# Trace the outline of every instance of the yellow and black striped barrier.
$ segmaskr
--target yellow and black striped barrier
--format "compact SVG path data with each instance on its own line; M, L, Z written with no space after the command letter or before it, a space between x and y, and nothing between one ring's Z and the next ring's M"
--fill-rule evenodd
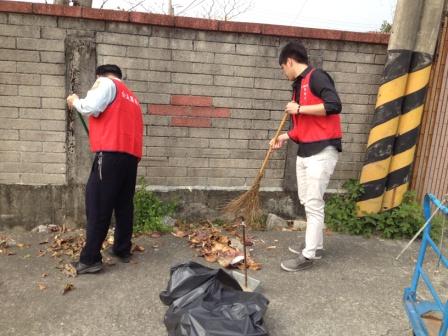
M383 74L383 78L378 93L374 116L373 125L369 135L367 147L365 163L361 172L360 182L364 189L364 193L358 200L358 214L369 213L376 213L380 211L382 206L390 164L393 153L396 133L398 129L399 121L407 85L408 75L412 55L412 51L408 50L389 50L388 57Z
M424 102L429 82L432 62L432 56L424 53L414 52L407 82L405 96L400 117L391 161L387 178L386 187L381 210L387 210L399 206L403 199L404 194L408 189L411 176L411 170L414 158L419 130L422 118Z

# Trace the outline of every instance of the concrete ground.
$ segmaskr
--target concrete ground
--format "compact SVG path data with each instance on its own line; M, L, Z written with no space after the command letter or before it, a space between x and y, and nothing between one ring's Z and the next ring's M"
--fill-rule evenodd
M73 278L66 277L57 269L55 261L49 256L38 257L40 243L49 238L50 234L9 231L1 234L32 246L14 249L18 254L9 256L0 254L0 335L53 336L83 335L108 336L148 335L152 336L167 335L163 320L167 307L160 302L159 293L166 288L170 266L183 261L195 260L213 267L218 264L208 264L201 258L195 257L195 251L188 246L186 239L177 238L169 234L158 238L140 237L135 240L145 248L144 252L135 254L133 263L108 266L98 275L84 275ZM264 319L271 336L356 335L410 335L410 330L402 302L403 288L409 285L420 242L415 243L399 261L394 260L406 242L332 234L326 237L326 255L309 270L301 273L287 273L280 270L279 263L283 257L290 256L286 246L295 242L302 233L290 232L255 232L256 242L252 253L255 259L264 265L261 271L251 271L250 275L262 281L262 292L271 301ZM443 292L448 293L448 277L446 272L436 274L436 281ZM66 283L72 283L75 288L64 295L62 291ZM42 290L37 287L43 283L47 288ZM433 267L436 261L432 260L429 267ZM43 278L42 273L49 273Z

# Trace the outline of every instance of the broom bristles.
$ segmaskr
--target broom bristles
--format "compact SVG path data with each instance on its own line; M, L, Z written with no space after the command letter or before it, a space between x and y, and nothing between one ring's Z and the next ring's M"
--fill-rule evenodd
M258 220L260 216L260 205L259 194L260 182L263 175L259 175L250 189L236 198L232 200L223 208L224 212L231 214L235 216L243 216L248 224L253 226Z

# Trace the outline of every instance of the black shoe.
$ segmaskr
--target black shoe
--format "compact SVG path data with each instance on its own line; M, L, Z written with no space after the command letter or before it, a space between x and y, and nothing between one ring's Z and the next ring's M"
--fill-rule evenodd
M313 260L305 258L303 255L299 255L299 257L297 258L286 260L281 262L281 268L286 271L291 272L301 271L310 268L313 264Z
M83 274L92 273L96 273L102 270L102 262L100 261L90 265L84 264L79 261L77 262L72 262L71 264L75 269L78 275Z
M107 251L108 251L109 254L117 258L123 263L129 263L131 259L132 255L132 253L129 253L125 255L119 255L114 252L113 247L109 247Z
M305 243L300 244L302 245L294 246L290 246L288 247L289 251L295 254L300 255L301 255L303 250L305 247ZM318 260L322 258L324 254L324 249L317 249L315 253L315 257L313 258L314 260Z

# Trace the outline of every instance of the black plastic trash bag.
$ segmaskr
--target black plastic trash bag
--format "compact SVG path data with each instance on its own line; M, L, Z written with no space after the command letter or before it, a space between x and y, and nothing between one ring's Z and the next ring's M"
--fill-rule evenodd
M267 332L263 325L263 317L269 302L262 294L254 292L244 292L234 278L221 269L212 269L194 262L188 262L171 267L171 276L166 290L160 293L160 300L169 307L165 315L164 320L169 336L268 336Z

